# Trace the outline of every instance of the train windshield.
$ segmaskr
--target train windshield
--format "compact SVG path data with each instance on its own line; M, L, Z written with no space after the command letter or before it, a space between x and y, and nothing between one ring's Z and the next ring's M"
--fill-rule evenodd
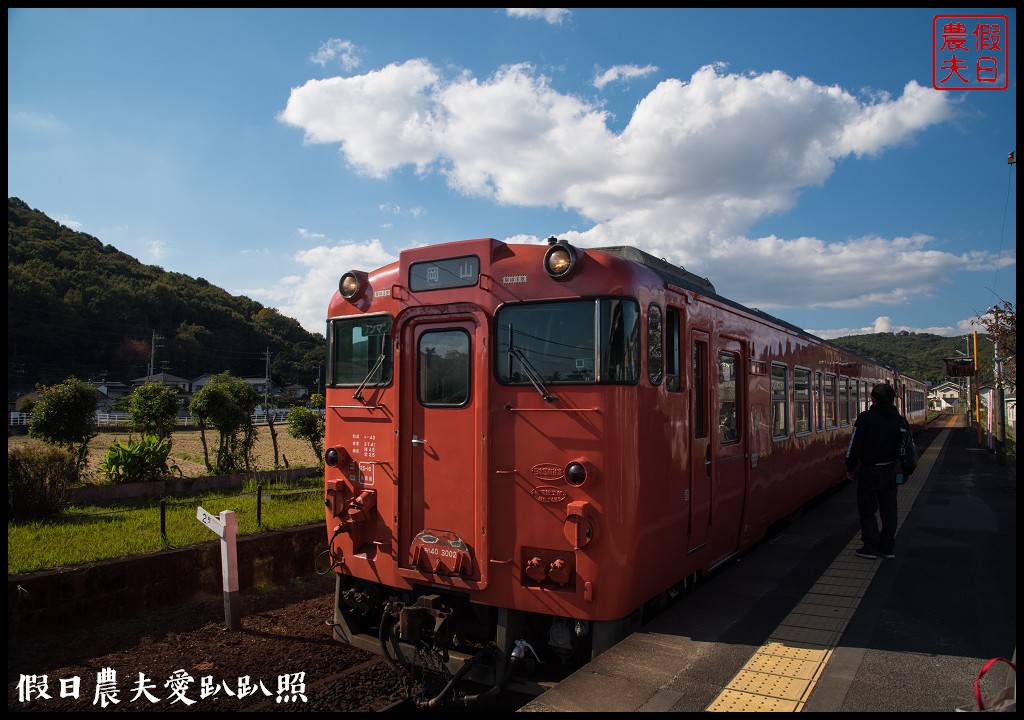
M393 366L393 345L390 341L393 318L387 315L337 319L328 321L329 363L327 382L328 386L376 386L389 384L392 380Z
M551 384L635 383L639 374L639 306L634 300L625 298L601 298L588 300L506 305L496 315L496 375L500 382L513 385L542 383Z

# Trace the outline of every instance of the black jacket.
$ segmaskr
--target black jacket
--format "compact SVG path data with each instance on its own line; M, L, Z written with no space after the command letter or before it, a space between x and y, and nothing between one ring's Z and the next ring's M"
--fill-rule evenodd
M848 471L854 471L860 463L867 465L895 462L900 456L902 417L894 406L884 406L872 405L869 409L859 414L856 420L847 451L845 463Z

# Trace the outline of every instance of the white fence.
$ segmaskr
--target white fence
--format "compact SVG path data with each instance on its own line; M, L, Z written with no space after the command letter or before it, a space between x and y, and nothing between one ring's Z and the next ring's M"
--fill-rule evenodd
M127 426L130 422L128 413L106 412L96 412L97 427ZM11 427L22 426L29 426L31 419L31 413L11 412L9 423ZM285 423L289 409L273 409L270 414L270 418L275 425ZM176 417L175 427L193 427L197 425L195 421L189 414ZM253 423L258 425L267 424L267 415L261 411L251 416Z

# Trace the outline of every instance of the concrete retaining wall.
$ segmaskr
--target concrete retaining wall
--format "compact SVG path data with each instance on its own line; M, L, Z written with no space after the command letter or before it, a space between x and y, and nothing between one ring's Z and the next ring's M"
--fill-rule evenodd
M202 593L222 596L223 590L219 539L186 548L163 551L117 560L111 560L52 570L8 576L8 637L22 639L41 631L63 626L71 627L113 620L189 600ZM239 589L244 589L282 582L313 572L315 558L328 547L324 524L268 532L237 538Z

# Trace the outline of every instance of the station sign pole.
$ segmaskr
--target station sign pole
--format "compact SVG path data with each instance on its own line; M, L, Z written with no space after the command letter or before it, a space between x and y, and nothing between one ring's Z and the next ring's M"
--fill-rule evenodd
M223 587L226 629L230 631L240 630L240 609L237 562L237 521L234 511L221 511L219 518L210 514L201 507L197 508L197 519L220 537Z

